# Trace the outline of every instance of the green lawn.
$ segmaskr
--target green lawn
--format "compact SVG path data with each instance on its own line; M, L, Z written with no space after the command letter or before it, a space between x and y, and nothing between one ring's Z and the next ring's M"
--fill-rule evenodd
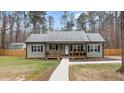
M91 81L95 80L106 81L111 80L109 81L113 80L111 81L116 80L124 80L124 75L121 74L116 72L116 71L120 66L120 64L88 64L86 65L71 65L69 68L70 72L69 70L69 79L74 81L75 80L80 80L78 81L85 80L91 80Z
M35 59L27 59L20 57L14 57L4 56L0 56L0 80L48 80L50 76L59 63L57 60L51 60Z

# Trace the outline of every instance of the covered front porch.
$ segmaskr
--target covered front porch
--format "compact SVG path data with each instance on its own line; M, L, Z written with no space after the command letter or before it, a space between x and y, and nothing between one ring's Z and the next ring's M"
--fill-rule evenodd
M63 57L66 57L74 59L75 58L86 58L86 43L81 43L83 44L46 44L46 59L51 58L55 58L59 59Z

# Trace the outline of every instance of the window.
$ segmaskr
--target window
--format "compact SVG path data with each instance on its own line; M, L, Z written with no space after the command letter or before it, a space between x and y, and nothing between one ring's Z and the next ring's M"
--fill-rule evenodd
M33 46L33 52L36 52L37 50L37 46Z
M94 48L93 50L94 46L92 45L90 45L90 52L93 52Z
M81 50L81 46L79 44L77 47L77 51L80 51Z
M83 46L84 45L71 45L71 51L80 52L80 51L84 51Z
M94 52L98 52L98 46L94 46Z
M58 45L50 45L50 49L51 51L55 51L58 50Z
M41 51L40 46L36 46L38 47L38 50L36 51L40 52Z
M88 45L88 52L100 52L100 46L98 45Z
M43 52L43 46L41 45L42 46L38 45L32 45L31 51L34 52Z
M74 51L78 50L76 49L76 45L73 45L73 51Z

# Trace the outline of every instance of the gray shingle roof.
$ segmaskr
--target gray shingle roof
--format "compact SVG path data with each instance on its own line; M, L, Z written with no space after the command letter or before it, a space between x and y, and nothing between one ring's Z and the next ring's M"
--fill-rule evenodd
M65 31L67 32L63 31L65 32L61 31L59 32L49 32L47 37L46 40L47 41L49 42L54 41L59 41L57 42L64 41L62 42L71 41L88 41L88 37L87 39L86 33L85 33L82 31L83 32L79 31L80 32L72 31Z
M94 42L104 42L105 41L102 36L98 33L87 33L87 38L88 36L89 41Z
M46 38L47 34L31 34L26 40L25 42L45 42L46 40Z
M100 34L96 33L93 34L89 33L88 34L83 31L52 31L54 32L49 32L45 34L33 34L24 42L104 42L105 41Z

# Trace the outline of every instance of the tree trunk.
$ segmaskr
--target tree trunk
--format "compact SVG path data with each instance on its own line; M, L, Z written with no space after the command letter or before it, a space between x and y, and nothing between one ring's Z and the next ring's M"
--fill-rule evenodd
M20 32L19 23L17 23L16 34L16 42L19 42L19 38Z
M32 32L36 34L36 23L33 23L33 29L34 31Z
M25 11L23 13L24 20L23 18L24 22L23 21L24 26L24 39L22 40L26 40L27 34L26 35L27 27L27 17Z
M5 33L6 27L5 29L5 24L3 22L2 33L2 41L1 39L2 45L2 49L5 49Z
M13 24L15 23L11 23L10 32L10 43L12 43L13 39Z
M118 47L119 49L119 35L118 24L119 24L118 19L118 12L116 10L115 14L115 18L116 20L115 25L115 29L116 33L115 31L116 35L115 33L116 39L116 44L115 44L117 49Z
M2 40L1 39L2 49L5 49L5 41L6 29L6 12L2 12L3 20L2 27L1 31L2 30L1 38Z
M120 69L116 71L119 72L124 73L124 11L122 11L121 14L121 43L122 55L122 63Z

